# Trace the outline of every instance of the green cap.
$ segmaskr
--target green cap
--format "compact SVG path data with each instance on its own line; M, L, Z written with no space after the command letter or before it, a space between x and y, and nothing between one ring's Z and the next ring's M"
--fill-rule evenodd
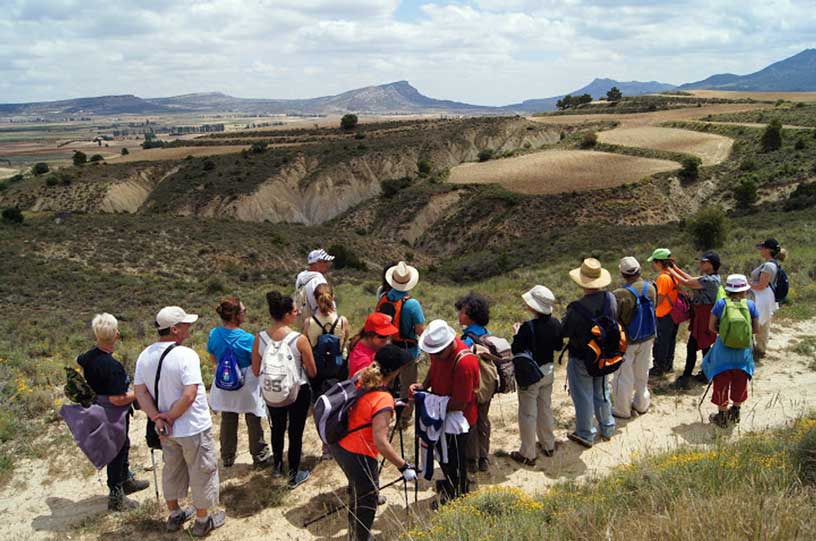
M650 262L656 260L665 260L671 257L671 251L666 248L659 248L655 249L651 256L646 260Z

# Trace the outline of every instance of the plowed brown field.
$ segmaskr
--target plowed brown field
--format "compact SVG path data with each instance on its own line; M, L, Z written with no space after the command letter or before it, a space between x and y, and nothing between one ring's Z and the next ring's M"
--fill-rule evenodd
M687 153L695 155L701 158L704 165L714 165L720 163L728 158L734 141L730 138L718 135L687 130L658 127L638 127L634 128L621 128L597 133L600 142L625 146Z

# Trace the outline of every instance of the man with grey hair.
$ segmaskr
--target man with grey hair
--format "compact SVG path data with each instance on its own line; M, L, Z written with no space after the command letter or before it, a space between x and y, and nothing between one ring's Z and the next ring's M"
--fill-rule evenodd
M123 366L112 356L115 346L120 337L117 318L108 313L102 313L95 316L92 321L92 327L96 340L96 347L77 357L77 362L83 370L84 377L96 395L106 396L114 406L130 406L135 400L135 393L129 389L130 380ZM130 442L127 436L131 412L125 416L125 440L118 454L107 466L107 483L109 490L108 510L120 511L135 507L136 503L128 499L124 496L145 489L149 486L149 482L135 479L129 467L129 456Z
M137 361L135 379L135 391L141 407L153 422L160 436L164 460L163 477L163 490L170 514L166 525L169 532L177 532L195 511L196 519L191 531L193 536L204 536L225 523L224 511L208 512L219 503L219 479L214 440L212 434L212 422L201 373L199 356L195 351L181 344L189 337L191 324L199 318L194 314L187 314L181 307L171 306L162 309L155 318L159 341L147 347L140 355ZM179 500L187 496L188 489L192 489L192 498L195 509L179 507Z
M650 404L650 393L648 387L648 374L655 334L656 320L654 312L656 301L656 289L654 285L642 279L640 263L633 257L629 256L620 260L619 269L624 282L623 286L614 291L618 306L618 320L627 332L627 347L622 365L615 375L611 390L613 405L612 412L615 417L626 419L631 417L633 409L640 414L646 413Z

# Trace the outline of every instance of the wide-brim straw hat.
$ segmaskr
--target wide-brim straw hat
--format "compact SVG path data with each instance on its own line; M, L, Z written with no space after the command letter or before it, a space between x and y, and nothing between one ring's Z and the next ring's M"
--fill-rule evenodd
M401 292L406 292L414 288L417 284L419 280L419 271L415 268L402 261L387 270L385 276L386 282L394 289Z
M551 290L544 286L540 285L537 285L522 295L522 297L526 304L532 309L541 314L548 315L552 314L553 306L556 300L554 295Z
M611 282L611 276L609 272L601 266L601 264L596 258L587 258L582 262L581 266L569 272L571 279L583 288L590 289L600 289L608 286Z

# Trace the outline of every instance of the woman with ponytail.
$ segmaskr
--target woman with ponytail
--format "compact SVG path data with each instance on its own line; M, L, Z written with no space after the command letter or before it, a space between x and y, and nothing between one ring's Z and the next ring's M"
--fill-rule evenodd
M223 466L227 468L233 465L236 457L239 416L244 414L249 440L249 449L255 466L260 467L268 466L270 453L265 437L261 421L267 414L265 403L261 397L259 379L249 370L254 340L254 336L240 328L246 317L246 308L238 297L232 296L223 299L216 309L222 324L210 331L207 350L214 367L230 347L245 377L244 384L240 389L231 391L220 389L213 383L210 393L210 404L213 411L221 413L220 436L220 449Z
M334 334L339 340L340 352L345 356L349 335L349 324L346 318L338 315L335 306L335 297L332 287L328 284L321 284L315 288L314 295L318 311L305 321L303 334L306 335L313 350L318 346L318 338L325 333ZM347 365L335 380L312 379L311 383L313 394L313 400L326 391L331 384L339 380L346 379L347 373Z
M751 272L751 294L759 312L758 329L755 335L754 358L761 358L765 356L770 335L770 327L772 318L778 307L773 289L776 285L779 267L779 263L785 260L787 252L776 239L770 238L757 245L763 262Z
M400 470L405 481L416 481L416 468L407 462L389 443L388 431L395 408L394 399L387 390L391 387L401 367L412 360L408 352L396 346L388 344L378 350L372 363L360 371L357 377L357 385L366 391L349 410L348 425L350 432L336 444L330 446L332 454L348 479L348 538L355 541L371 539L371 530L378 502L379 474L377 464L379 453Z

